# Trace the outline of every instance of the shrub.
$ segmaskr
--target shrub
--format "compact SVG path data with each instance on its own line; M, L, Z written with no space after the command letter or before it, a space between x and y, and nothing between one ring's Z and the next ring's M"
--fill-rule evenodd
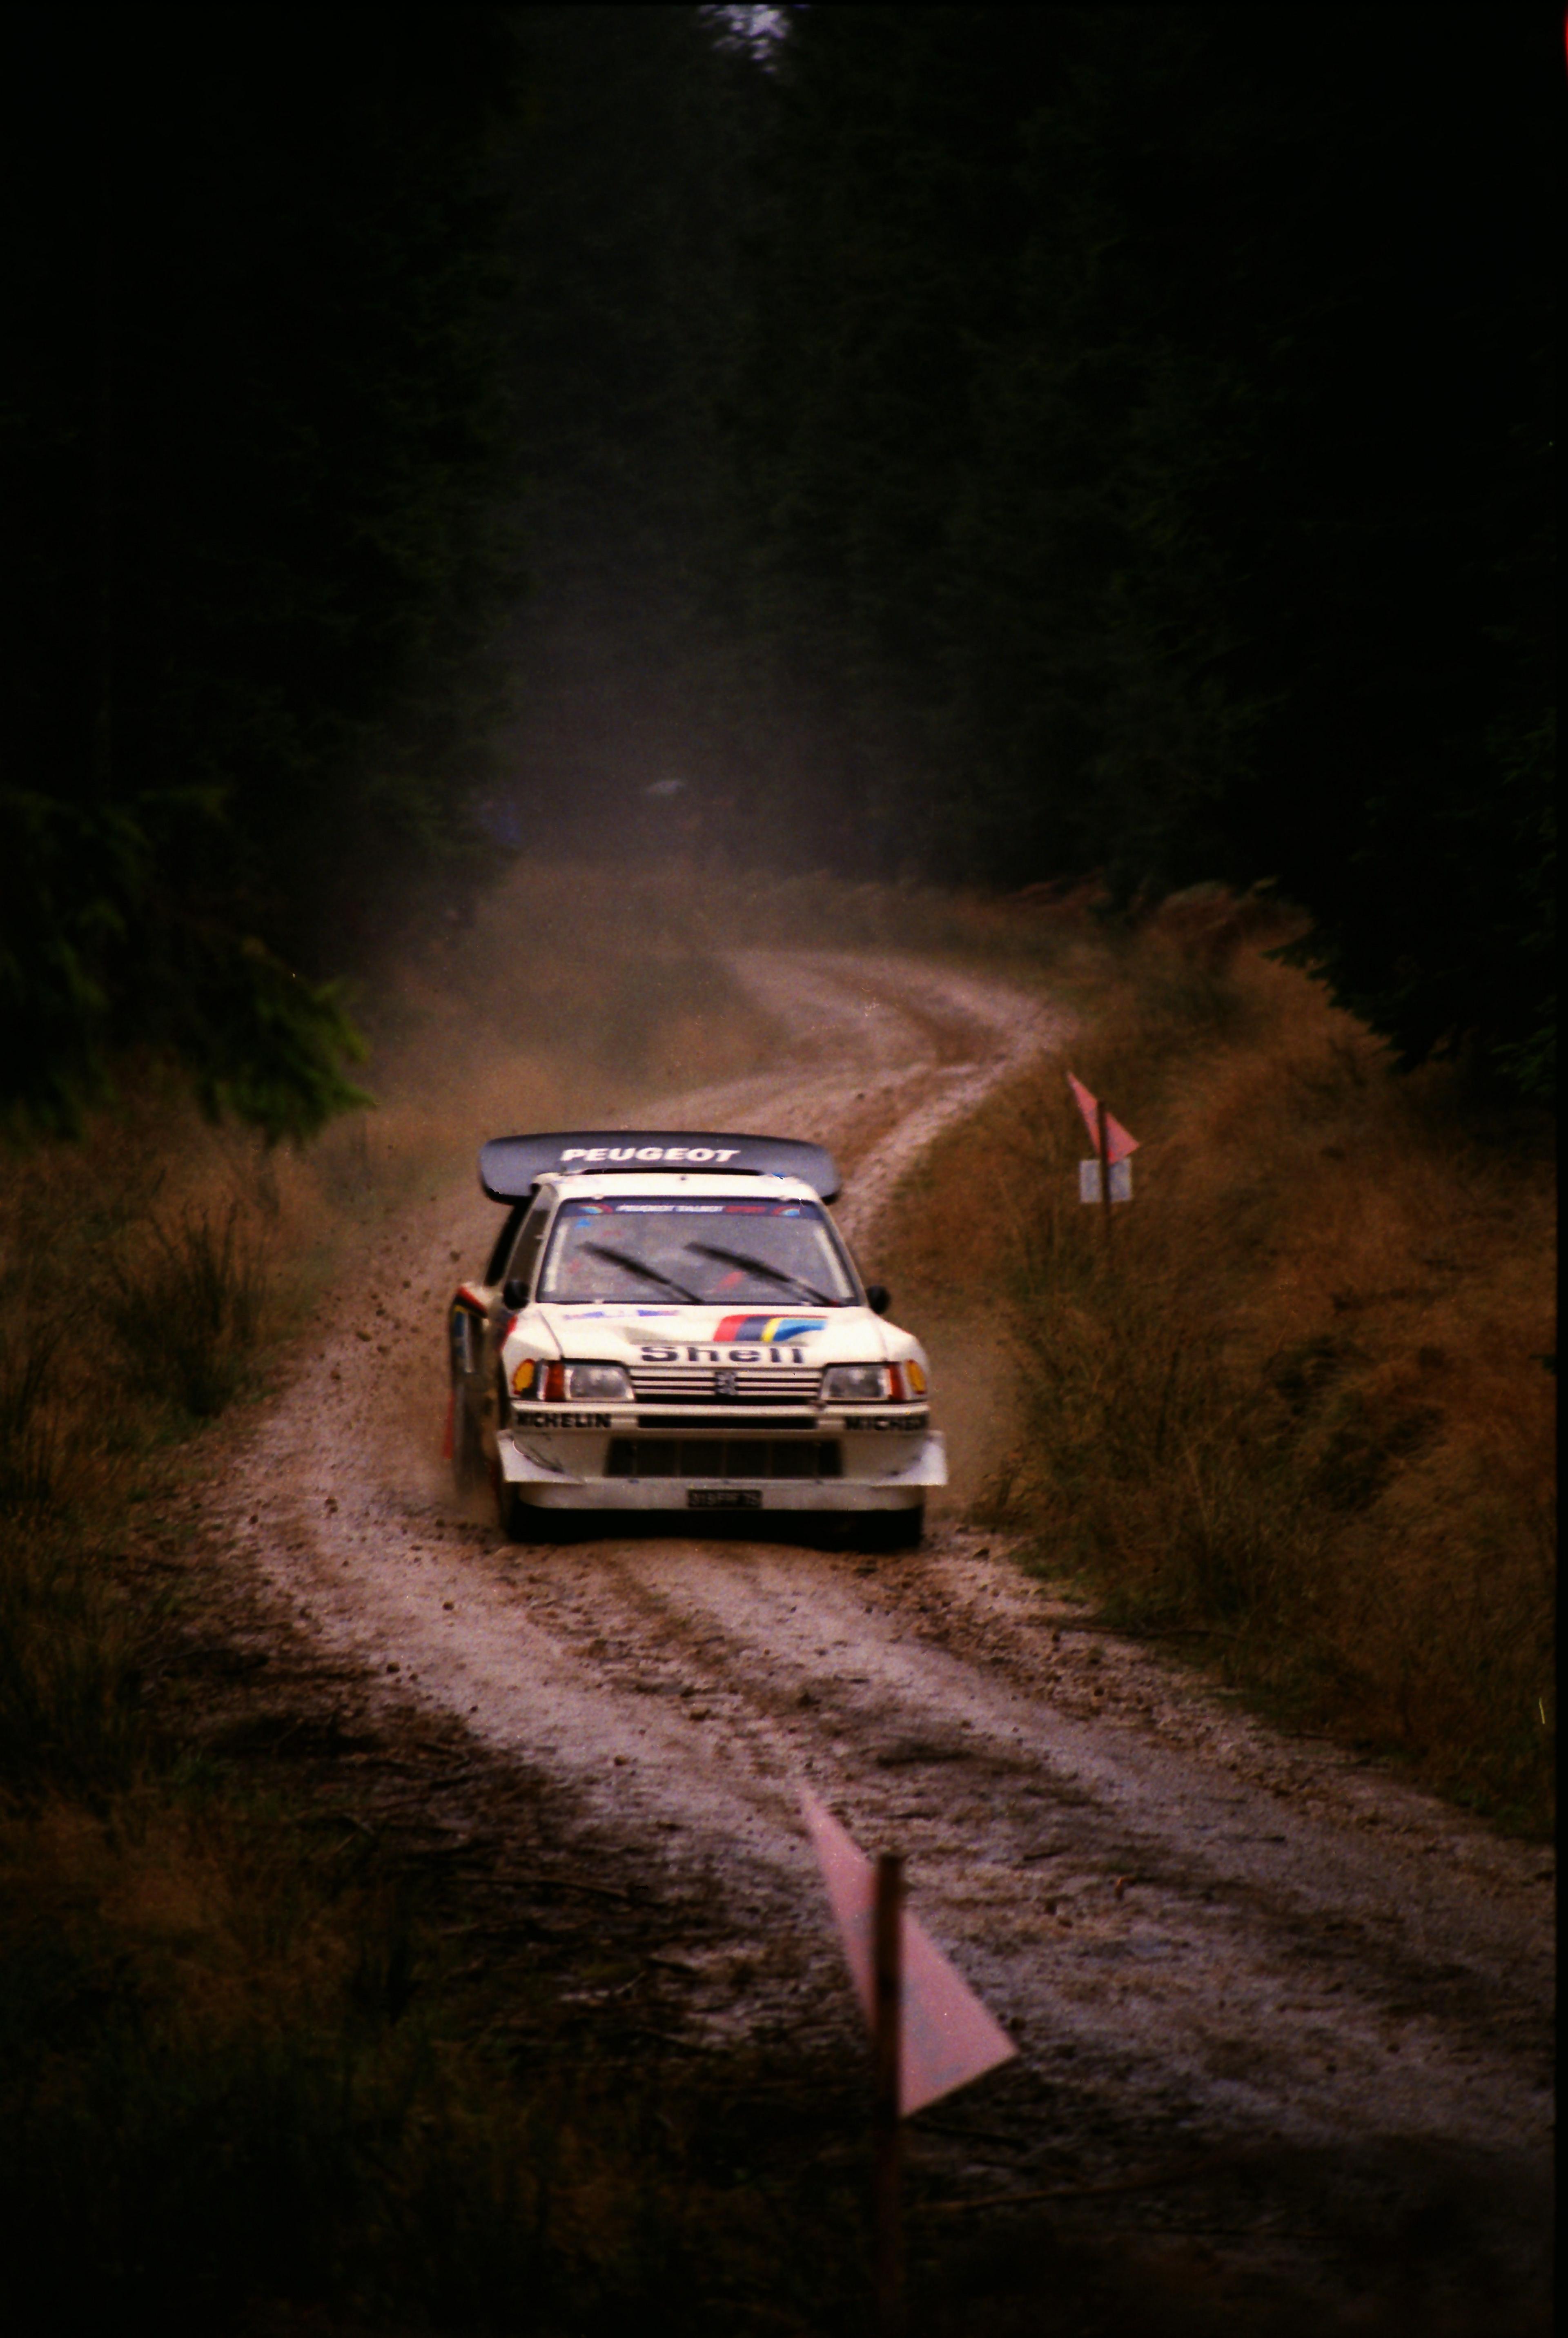
M1087 1143L1056 1059L1036 1066L939 1144L910 1188L888 1268L950 1312L980 1287L998 1301L1018 1392L1010 1450L992 1466L985 1514L1020 1530L1041 1571L1078 1577L1124 1626L1181 1636L1272 1709L1403 1754L1430 1784L1514 1824L1547 1827L1553 1806L1553 1195L1549 1130L1541 1115L1478 1111L1456 1067L1399 1076L1381 1044L1306 976L1270 958L1279 927L1188 899L1074 964L1086 1028L1073 1066L1139 1137L1133 1200L1109 1229L1077 1200L1075 1165Z
M48 1500L55 1480L56 1439L54 1425L44 1410L59 1334L55 1327L23 1317L9 1325L0 1317L0 1518L38 1508Z
M173 1221L151 1220L142 1262L117 1267L104 1310L125 1356L150 1389L197 1419L214 1417L233 1400L250 1370L267 1299L268 1270L264 1249L249 1232L236 1199L217 1217L205 1207L185 1207Z

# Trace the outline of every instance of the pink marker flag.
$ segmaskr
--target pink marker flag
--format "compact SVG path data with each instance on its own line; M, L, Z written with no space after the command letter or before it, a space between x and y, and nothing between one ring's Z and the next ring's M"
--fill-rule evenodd
M902 1917L903 1996L899 2088L899 2115L908 2116L1016 2054L1016 2047L906 1909ZM869 2024L874 2019L873 1943L875 1882L872 1863L815 1795L802 1789L802 1807L840 1934L854 1986Z
M1099 1147L1098 1117L1098 1101L1081 1081L1069 1071L1067 1077L1071 1089L1087 1126L1091 1141L1098 1154ZM1141 1144L1107 1110L1106 1116L1106 1134L1109 1160L1112 1165L1128 1157Z

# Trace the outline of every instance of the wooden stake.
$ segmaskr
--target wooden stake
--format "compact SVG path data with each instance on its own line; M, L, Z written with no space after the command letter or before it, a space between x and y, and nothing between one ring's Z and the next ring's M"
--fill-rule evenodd
M900 2186L901 2137L899 2091L902 2019L902 1937L903 1861L899 1855L884 1853L877 1861L874 1934L875 2020L873 2033L874 2107L874 2233L877 2338L904 2338L905 2328Z
M1111 1172L1106 1107L1103 1102L1096 1102L1097 1138L1101 1194L1104 1238L1108 1246L1112 1234L1112 1214Z

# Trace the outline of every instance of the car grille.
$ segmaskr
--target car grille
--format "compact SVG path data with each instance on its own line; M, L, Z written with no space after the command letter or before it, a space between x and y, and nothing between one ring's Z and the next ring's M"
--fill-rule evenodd
M710 1438L616 1438L611 1439L605 1464L605 1477L622 1478L683 1478L742 1480L837 1478L842 1475L841 1449L837 1440L814 1439Z
M631 1376L635 1395L641 1402L710 1403L717 1400L745 1404L815 1404L822 1375L818 1368L782 1366L754 1367L687 1363L643 1364L632 1368Z

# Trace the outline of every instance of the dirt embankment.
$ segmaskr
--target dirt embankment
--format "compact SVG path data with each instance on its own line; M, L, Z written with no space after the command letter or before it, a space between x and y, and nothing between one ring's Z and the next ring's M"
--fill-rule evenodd
M951 1506L919 1555L895 1562L685 1534L515 1550L455 1505L436 1461L446 1290L485 1249L494 1213L468 1188L415 1201L384 1229L374 1279L329 1310L289 1391L247 1436L211 1499L235 1576L289 1621L297 1696L315 1668L320 1712L356 1713L385 1749L457 1733L468 1752L439 1794L443 1821L504 1866L507 1781L544 1781L569 1817L577 1884L657 1910L662 2015L696 2042L797 2040L803 2057L853 2053L854 2024L797 1812L798 1786L809 1782L866 1842L905 1849L916 1907L1020 2041L1019 2062L922 2122L930 2182L969 2197L1116 2184L1153 2163L1208 2189L1206 2246L1275 2294L1340 2304L1361 2294L1375 2233L1429 2232L1432 2296L1466 2329L1483 2300L1537 2294L1550 2126L1551 1872L1548 1862L1331 1746L1273 1735L1151 1650L1096 1630L1082 1607L1029 1582ZM664 1103L671 1125L771 1125L836 1145L850 1171L842 1220L873 1273L877 1211L923 1146L1065 1026L1017 990L900 958L756 951L734 965L789 1044L769 1068ZM1006 1427L997 1398L972 1429L973 1453ZM1204 2168L1241 2170L1219 2196Z

